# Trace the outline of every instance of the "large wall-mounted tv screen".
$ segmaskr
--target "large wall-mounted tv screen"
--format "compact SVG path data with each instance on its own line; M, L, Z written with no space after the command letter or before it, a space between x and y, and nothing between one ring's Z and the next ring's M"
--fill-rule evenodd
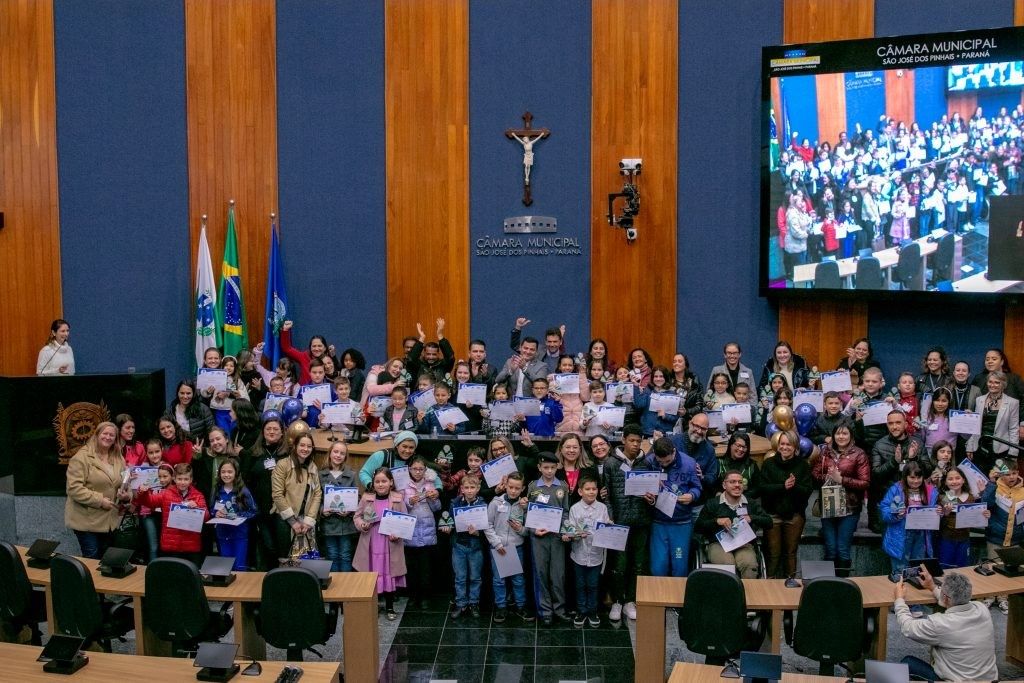
M982 30L763 48L763 115L761 193L761 292L768 295L848 297L935 297L963 295L1021 295L1024 287L1024 28Z

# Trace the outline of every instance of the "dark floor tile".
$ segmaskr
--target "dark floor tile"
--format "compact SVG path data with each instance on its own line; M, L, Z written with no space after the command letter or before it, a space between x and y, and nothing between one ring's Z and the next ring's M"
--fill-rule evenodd
M515 664L503 664L496 666L485 666L482 681L482 683L534 683L534 668L531 664L527 665Z
M437 612L446 612L450 610L451 605L450 600L450 596L438 596L425 599L422 604L416 607L415 611L428 613Z
M387 661L379 677L379 683L428 683L432 679L433 663L434 662L423 664L389 663Z
M408 628L400 626L397 630L394 638L393 643L398 644L431 644L436 645L439 643L442 631L442 628L428 628L422 627L412 628Z
M536 644L536 629L504 629L492 628L490 631L488 646L493 647L511 646L516 647L534 647Z
M392 661L396 663L402 663L433 664L436 658L438 648L436 644L393 644L388 655L388 661Z
M633 664L619 666L599 666L587 665L587 679L588 683L632 683L635 679L635 672Z
M589 628L584 631L583 636L585 645L589 647L632 647L629 631L624 628L616 630L607 629L591 629Z
M455 647L442 645L438 649L437 653L436 664L468 666L483 665L486 647L483 641L479 647L475 647L459 646ZM445 678L443 675L437 678Z
M464 665L436 664L433 671L432 679L449 680L454 680L460 683L478 683L483 679L484 666Z
M480 628L472 629L467 628L463 629L453 629L446 627L439 642L443 646L475 647L484 648L488 642L489 630Z
M443 612L428 612L416 610L411 612L407 611L402 615L399 624L399 628L440 628L445 624L446 614Z
M536 648L532 647L496 647L488 645L485 665L514 664L518 664L534 666Z
M536 649L536 660L537 666L554 666L558 665L563 666L575 665L581 667L585 664L583 647L579 646L572 647L541 647Z
M468 613L464 613L455 619L449 617L445 623L445 629L486 629L490 627L491 623L491 615L488 613L482 613L480 617L473 617Z
M633 650L629 647L604 647L598 648L592 647L588 647L586 652L587 662L588 665L604 665L611 666L622 665L634 662L634 655Z
M534 683L559 683L566 680L581 680L585 678L585 673L582 666L536 666Z
M538 647L567 646L581 646L585 643L582 630L566 630L562 629L556 630L542 628L537 630L537 639L536 643Z

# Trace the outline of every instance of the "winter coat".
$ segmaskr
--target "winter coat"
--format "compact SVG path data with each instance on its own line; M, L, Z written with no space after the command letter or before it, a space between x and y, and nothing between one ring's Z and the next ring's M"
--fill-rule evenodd
M785 520L791 519L795 515L804 516L809 498L813 490L813 482L809 465L806 459L795 456L785 461L779 454L764 460L761 469L761 503L767 513ZM791 474L795 475L796 483L791 489L785 489L785 482Z
M322 492L317 468L311 456L307 463L303 480L297 480L291 457L278 460L271 477L271 487L273 503L271 512L278 514L284 521L290 523L293 518L301 521L308 526L315 526L322 504Z
M412 538L404 542L407 547L418 547L433 546L437 544L437 533L435 513L440 512L442 507L440 497L432 499L428 498L413 504L409 503L411 496L422 497L425 492L431 490L437 490L433 483L425 479L420 482L410 481L403 493L408 512L417 518Z
M819 453L819 457L812 463L812 475L818 485L824 485L831 463L836 462L841 476L841 481L833 483L842 485L846 492L846 500L847 510L850 514L859 515L861 509L864 493L870 485L871 470L867 456L862 449L854 445L850 445L846 453L839 455L828 446L823 444Z
M353 520L354 511L349 510L345 515L332 514L324 516L321 512L320 523L320 529L325 536L351 535L357 533ZM357 474L347 466L343 466L340 474L335 478L332 471L328 469L318 470L322 500L324 488L328 485L352 488L358 488Z
M701 480L696 471L697 463L692 457L677 449L672 463L666 467L661 466L653 454L646 456L646 469L662 472L666 475L662 483L664 488L670 490L674 488L678 496L690 494L694 500L687 504L677 502L671 517L666 515L661 511L655 508L653 512L653 518L655 522L665 524L685 524L692 521L692 508L699 498L701 493Z
M513 547L517 547L522 545L528 532L524 525L525 522L525 510L521 510L520 521L521 527L519 531L512 530L509 522L513 506L518 506L518 499L511 502L505 494L492 500L488 506L488 519L491 527L483 532L488 543L494 549Z
M609 496L609 513L617 524L631 526L648 526L651 521L651 507L642 496L626 496L624 491L625 487L626 471L637 470L635 471L647 470L648 466L645 454L641 453L631 465L620 449L616 449L615 454L609 457L605 472Z
M891 558L903 558L907 533L905 526L905 515L901 517L893 511L893 504L898 498L906 508L907 502L904 498L904 494L901 482L896 482L890 486L879 505L882 520L885 525L882 545L883 549ZM926 482L924 499L927 506L937 505L937 490ZM932 556L931 532L911 530L909 533L925 534L925 541L926 555Z
M101 501L106 498L115 503L125 467L124 459L118 454L112 453L108 457L110 464L109 471L101 462L91 447L87 444L78 450L69 462L66 474L66 482L65 526L71 530L106 533L118 527L121 515L116 504L109 510L104 510L101 506Z
M916 460L920 465L926 478L934 468L932 461L921 439L916 436L906 436L898 442L887 435L876 442L872 450L871 461L871 471L872 485L874 489L880 490L899 479L903 464L908 462L911 444L917 442ZM901 463L897 463L895 459L895 452L898 444L901 448Z
M189 501L195 502L195 507L204 510L204 522L210 518L205 498L195 487L190 485L183 496L177 487L173 485L160 491L152 490L139 493L136 499L139 504L154 508L161 508L164 513L161 517L161 528L159 544L160 550L164 552L181 553L193 553L202 551L202 538L201 533L172 528L168 526L172 505L185 503Z
M365 572L370 570L370 548L371 534L376 534L380 519L368 525L363 518L363 512L367 506L373 507L376 497L374 493L368 492L363 494L358 506L354 520L356 527L361 533L353 559L353 568L357 571ZM404 550L404 543L401 538L389 543L389 574L393 577L403 576L407 573ZM402 493L392 490L389 495L389 508L394 511L404 513L408 512Z
M1011 488L999 483L989 483L981 496L981 501L987 504L991 514L986 532L986 540L998 546L1007 546L1024 542L1024 484L1020 483ZM1010 509L1013 509L1013 518L1014 522L1010 525L1012 529L1008 537L1007 530L1010 523Z
M793 368L792 373L792 386L789 387L792 392L799 388L806 388L808 385L808 376L809 370L803 357L794 353L792 357ZM775 360L774 355L765 361L762 367L762 372L758 384L758 395L766 387L770 385L771 376L777 372L774 369Z

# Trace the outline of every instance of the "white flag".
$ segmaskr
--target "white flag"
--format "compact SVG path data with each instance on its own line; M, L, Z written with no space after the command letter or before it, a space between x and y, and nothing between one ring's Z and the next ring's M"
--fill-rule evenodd
M215 314L217 291L214 285L214 278L211 258L207 240L205 222L201 229L197 258L196 275L196 284L194 296L195 308L195 350L197 367L203 367L203 357L206 349L219 346L215 321Z

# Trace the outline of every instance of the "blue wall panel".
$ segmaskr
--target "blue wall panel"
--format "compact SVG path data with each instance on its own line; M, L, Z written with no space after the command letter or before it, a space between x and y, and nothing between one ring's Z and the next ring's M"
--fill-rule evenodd
M526 332L542 339L544 328L565 323L570 350L584 349L590 338L590 225L591 3L580 1L553 3L536 0L474 0L470 5L470 141L471 335L487 341L492 362L501 363L509 356L508 335L517 314L533 320ZM558 236L578 239L580 255L555 255L477 256L477 240L503 237L503 218L524 215L552 216L558 219ZM550 128L551 136L534 146L535 162L531 171L532 206L522 204L523 147L504 136L504 129L522 127L521 115L527 110L534 114L533 126Z
M860 123L863 130L876 129L880 118L885 112L885 87L883 71L868 71L864 72L852 72L844 75L847 127L847 131L856 131L856 123Z
M947 69L943 67L932 67L914 70L914 113L917 121L923 130L930 128L931 122L940 120L943 115L947 114L948 109L946 95Z
M166 367L169 392L178 378L192 373L191 271L189 249L183 5L180 0L153 0L145 2L54 0L59 192L64 310L72 325L78 372L124 371L130 366L141 368Z
M816 78L811 76L790 76L779 79L785 112L790 124L789 135L795 135L801 143L804 139L809 139L812 145L816 144L819 139ZM786 139L785 143L788 147L790 141Z
M875 24L877 37L998 27L1013 25L1013 0L875 0Z
M777 311L767 300L759 298L757 286L760 208L759 179L760 153L760 47L782 43L782 1L744 1L740 12L734 3L684 3L680 9L678 320L678 344L704 382L712 365L722 362L721 346L733 338L743 345L746 364L756 366L770 352L777 337Z
M302 348L313 334L322 334L341 351L350 345L363 351L370 362L386 358L386 274L384 90L384 21L382 0L353 3L312 0L301 2L277 2L278 147L281 232L291 318L296 321L295 345ZM257 297L263 307L263 291Z

